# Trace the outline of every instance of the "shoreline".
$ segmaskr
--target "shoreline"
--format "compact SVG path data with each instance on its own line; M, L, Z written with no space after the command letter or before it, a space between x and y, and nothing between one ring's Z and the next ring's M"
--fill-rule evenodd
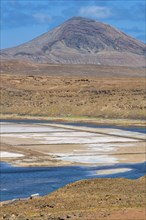
M59 188L49 193L49 186L47 185L47 194L41 194L38 189L36 191L39 196L32 198L33 193L30 193L24 197L21 194L20 198L12 199L9 196L9 200L0 201L0 205L2 210L1 216L5 216L5 213L9 213L9 216L14 216L14 211L17 206L22 217L22 215L30 217L30 213L34 212L32 219L36 216L42 216L42 210L45 217L47 214L46 209L49 210L49 216L60 216L64 215L68 216L73 215L68 205L68 200L64 202L63 207L67 207L62 209L62 200L61 203L61 207L56 212L56 208L60 202L60 198L64 196L70 199L72 205L72 199L71 195L75 195L75 206L74 213L82 213L83 208L79 206L79 211L76 211L76 204L81 204L81 200L83 200L82 205L87 198L87 204L84 209L83 220L86 215L88 210L88 216L91 216L89 207L94 204L101 209L103 209L102 202L107 208L111 204L118 203L121 211L121 203L124 210L129 202L129 192L131 192L130 196L133 206L133 210L137 211L139 216L139 208L135 209L135 204L141 204L141 213L144 213L143 203L144 199L144 191L143 191L145 174L144 170L145 162L145 149L144 134L130 131L122 130L114 128L111 129L107 128L102 129L100 128L81 127L68 125L51 124L50 122L45 121L44 126L40 123L41 118L36 124L32 123L19 123L20 119L13 123L3 123L1 151L14 154L13 155L26 155L22 157L6 157L2 159L17 167L26 167L26 169L30 167L37 169L37 167L56 167L55 174L56 176L56 170L62 169L65 171L65 167L70 170L71 176L73 170L78 173L79 168L73 168L76 167L85 167L81 172L88 170L92 174L86 174L83 180L78 180ZM84 156L80 158L83 159L86 157L88 152L90 161L91 162L90 155L97 157L101 154L108 154L109 164L105 163L105 168L103 165L103 160L101 164L97 164L73 162L74 156ZM97 203L94 202L98 200L92 196L97 195L97 190L99 190L100 197ZM109 208L108 213L114 213L114 205ZM32 205L36 203L38 207L47 207L39 209L36 214L36 207ZM97 209L93 215L96 217L100 210ZM28 210L27 214L23 213L23 209ZM64 161L66 152L66 159L71 159L70 161ZM58 194L58 200L52 196ZM112 158L116 158L117 162L116 164ZM94 179L87 180L92 175ZM133 189L138 193L133 195ZM84 192L88 192L88 194L84 197ZM77 186L80 186L79 191L77 190ZM127 213L129 206L126 209L125 213ZM98 188L101 183L101 190ZM103 193L103 186L104 185L105 190ZM18 215L16 210L16 220ZM132 122L136 124L137 120ZM131 210L130 215L134 212ZM139 160L139 164L135 162ZM111 190L110 197L109 195L110 189ZM91 202L88 204L89 198ZM72 192L69 194L69 189ZM29 211L29 206L32 209ZM96 138L98 141L94 142ZM135 178L134 181L130 179ZM123 191L121 194L121 188Z
M44 196L28 197L23 198L4 201L0 201L1 208L1 212L0 216L6 218L10 219L12 215L15 219L22 219L22 217L30 219L58 219L79 219L80 216L82 220L83 219L119 219L118 217L119 216L123 217L121 219L125 218L125 214L127 219L144 219L145 213L145 181L146 175L135 180L131 180L123 178L118 178L112 179L106 178L100 179L96 178L87 180L80 180L62 187L58 190L48 194Z
M113 181L113 179L116 181L124 180L128 182L129 181L137 181L141 179L146 177L146 173L138 177L132 178L126 174L125 176L124 173L131 172L136 172L135 169L137 170L140 169L139 166L144 166L144 164L142 163L136 163L134 164L130 165L132 166L125 164L119 164L119 166L113 165L106 166L102 166L100 169L98 166L96 170L94 166L93 165L93 170L91 166L86 167L88 168L84 170L87 172L91 172L89 179L88 177L88 173L87 176L85 178L76 180L70 183L67 183L59 188L47 193L43 195L42 195L39 193L38 192L36 198L42 199L63 188L67 186L68 185L74 184L80 181L82 181L86 183L86 181L91 180L98 180L100 181L106 179ZM1 200L0 202L0 206L12 204L19 201L24 201L34 199L30 196L34 195L32 193L29 195L26 196L28 197L18 197L7 200ZM84 166L77 166L73 166L73 170L76 167L77 167L77 170L83 167L85 167ZM12 169L11 168L14 170L13 168L16 168L13 166L12 166L8 168ZM28 167L22 167L24 168L27 170ZM43 167L46 168L52 168L50 167ZM35 169L37 167L31 167ZM21 168L21 167L15 167L17 168ZM4 190L1 191L5 191L5 188ZM146 162L146 161L144 162L145 164ZM136 166L137 168L134 167ZM34 198L35 200L35 195Z
M146 127L146 121L145 119L141 119L123 118L109 118L91 117L84 116L82 117L76 117L72 116L68 117L69 116L63 117L57 117L41 116L37 116L25 115L25 116L14 114L0 114L0 120L12 120L10 121L19 120L29 120L27 121L35 120L39 122L41 121L50 122L61 122L82 123L91 123L99 125L124 126L133 126L142 127Z
M125 177L121 178L122 177L111 178L113 177L109 178L105 177L100 178L102 177L98 177L98 175L105 175L107 174L102 170L98 170L100 171L96 171L97 175L96 173L97 177L93 179L115 179L117 182L117 180L121 180L122 179L126 181L126 180L129 181L129 180L131 181L135 181L135 180L137 181L141 179L141 178L145 178L146 176L146 174L136 179L129 179ZM25 201L33 199L31 197L31 195L28 197L16 198L8 200L1 200L0 202L0 206L12 204L19 201ZM37 195L36 197L40 199L42 198L42 199L47 196L48 196L54 192L58 190L55 190L55 191L48 193L44 195ZM120 174L121 173L125 173L123 172L131 171L131 169L127 168L115 168L120 171L121 170ZM68 185L73 184L77 182L82 181L93 180L91 179L87 179L83 180L78 180L73 183L67 184ZM111 172L106 173L108 174L116 174L115 172L111 173ZM62 189L62 188L66 187L66 185L60 188L58 189ZM109 170L112 171L112 169Z

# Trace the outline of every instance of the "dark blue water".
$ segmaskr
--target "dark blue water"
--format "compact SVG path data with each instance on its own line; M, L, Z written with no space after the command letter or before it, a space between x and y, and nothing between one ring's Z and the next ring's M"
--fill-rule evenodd
M8 164L0 162L0 200L3 201L18 198L23 198L28 197L32 194L39 193L40 195L44 195L54 191L61 187L65 186L67 184L74 182L78 180L93 178L115 178L119 177L131 179L136 179L146 174L146 162L142 163L132 164L121 164L109 166L91 167L81 167L77 166L65 167L34 167L28 168L14 167ZM136 132L146 133L146 129L142 127L125 127L105 125L98 125L87 123L61 123L64 124L79 126L83 126L101 128L119 128L125 130ZM132 170L127 172L114 174L104 175L96 175L96 171L106 169L113 169L115 168L129 168ZM6 122L29 123L46 123L48 122L53 124L55 122L43 120L1 120Z
M99 125L91 123L75 123L68 122L64 123L60 123L63 124L77 126L81 127L86 126L84 127L97 128L109 128L116 129L120 129L128 131L138 132L142 133L146 133L146 127L132 126L126 126L110 125Z
M47 123L54 124L58 123L56 124L72 125L81 127L84 126L94 128L111 128L115 129L114 128L130 131L144 133L146 133L146 127L132 126L126 126L110 125L99 125L92 123L87 123L81 122L83 123L76 122L78 123L72 122L60 122L48 120L27 119L16 119L14 120L2 119L1 122L5 122L22 123L28 123L26 124L33 123Z
M40 195L44 195L54 191L61 187L78 180L84 179L95 178L111 178L122 177L130 179L136 179L146 174L146 163L128 164L123 164L111 166L89 167L70 166L68 167L32 167L30 168L14 167L8 164L0 162L0 169L1 172L0 177L0 200L3 201L18 198L23 198L28 197L32 194L39 193ZM133 170L123 173L114 174L106 175L96 175L96 170L110 169L115 168L129 168Z

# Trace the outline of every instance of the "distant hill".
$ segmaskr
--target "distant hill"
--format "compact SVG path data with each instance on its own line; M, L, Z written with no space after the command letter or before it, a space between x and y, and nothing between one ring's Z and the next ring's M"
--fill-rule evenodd
M82 64L112 65L113 66L131 66L135 67L140 66L145 66L146 45L145 44L106 24L93 20L85 18L79 17L74 17L61 25L46 33L26 43L16 47L1 50L0 55L1 59L10 60L27 60L39 63Z

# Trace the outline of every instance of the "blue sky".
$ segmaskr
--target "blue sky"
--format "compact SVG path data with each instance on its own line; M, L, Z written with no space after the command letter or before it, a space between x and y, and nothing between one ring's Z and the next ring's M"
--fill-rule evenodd
M1 21L1 48L6 48L19 45L32 39L44 33L68 19L74 16L79 16L91 18L111 25L142 41L145 42L146 37L145 36L146 29L145 18L146 3L145 0L1 0Z

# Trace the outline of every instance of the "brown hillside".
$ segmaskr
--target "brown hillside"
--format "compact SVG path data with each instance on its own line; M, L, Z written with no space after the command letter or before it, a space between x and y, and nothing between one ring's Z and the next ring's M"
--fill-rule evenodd
M74 220L101 220L106 219L123 220L127 219L128 220L144 220L146 212L145 207L146 203L145 194L145 177L136 180L116 179L98 179L79 181L72 184L68 185L61 189L51 194L41 198L31 199L24 201L20 201L9 204L1 207L1 219L25 220L27 219L32 220L65 220L69 219Z

